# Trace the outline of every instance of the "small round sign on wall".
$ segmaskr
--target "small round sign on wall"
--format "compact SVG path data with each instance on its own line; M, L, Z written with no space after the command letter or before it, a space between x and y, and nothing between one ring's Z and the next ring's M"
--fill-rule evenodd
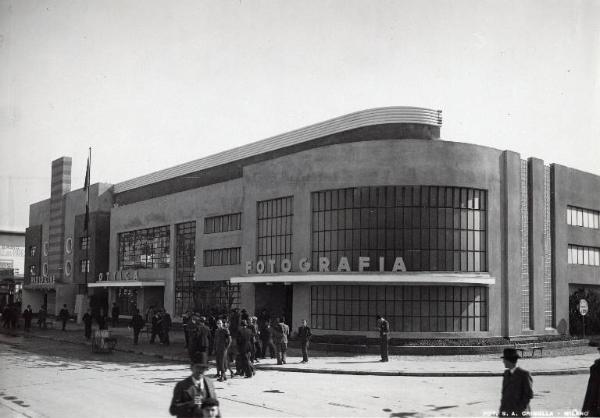
M588 312L588 304L586 300L585 299L581 299L579 302L579 311L582 316L585 316Z

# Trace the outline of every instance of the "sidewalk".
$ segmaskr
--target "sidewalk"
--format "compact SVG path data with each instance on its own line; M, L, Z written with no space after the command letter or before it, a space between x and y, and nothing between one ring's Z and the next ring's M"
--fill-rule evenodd
M504 369L500 356L501 348L498 354L464 355L442 356L390 356L390 361L386 363L379 362L379 355L355 355L347 353L326 353L313 350L309 352L310 359L309 363L301 363L300 349L290 348L288 352L288 360L286 365L277 365L274 359L265 359L256 364L257 370L272 370L292 372L364 375L448 377L455 376L501 376ZM518 361L519 365L534 375L588 374L590 367L600 356L597 350L591 347L583 346L552 350L545 350L542 358L538 354L533 358L528 356ZM116 350L178 362L187 363L189 358L184 347L184 336L182 330L170 332L171 346L165 346L159 343L149 344L149 336L141 334L139 345L133 345L132 330L122 327L110 328L111 334L118 339ZM66 332L56 329L41 330L34 327L31 332L25 333L22 329L12 330L0 329L2 333L29 338L51 339L55 341L85 345L91 347L91 343L84 338L83 325L69 323Z

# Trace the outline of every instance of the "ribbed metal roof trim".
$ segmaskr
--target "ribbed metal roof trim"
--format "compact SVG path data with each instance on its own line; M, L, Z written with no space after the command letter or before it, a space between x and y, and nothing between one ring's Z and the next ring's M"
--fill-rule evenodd
M114 186L114 193L120 193L158 182L229 163L298 144L322 137L345 131L368 126L395 123L412 123L436 126L442 126L441 110L437 110L415 107L385 107L365 110L342 116L242 146L142 176L119 183Z

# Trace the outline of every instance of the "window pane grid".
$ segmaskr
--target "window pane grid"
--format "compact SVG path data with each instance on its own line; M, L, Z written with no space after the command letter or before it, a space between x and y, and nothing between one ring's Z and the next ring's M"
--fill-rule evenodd
M235 265L241 263L241 247L235 247L231 248L225 248L206 250L204 252L204 267L218 266L229 265Z
M175 286L175 316L181 316L185 311L194 309L193 291L195 271L195 249L196 227L196 222L192 221L176 225L176 231Z
M600 266L600 248L574 245L569 244L567 258L568 264L576 264L583 265Z
M378 257L385 255L386 270L390 270L397 256L402 256L408 270L416 271L487 271L486 235L486 191L454 187L420 186L384 186L341 189L316 192L312 193L312 259L316 261L320 257L327 257L333 266L337 266L341 256L347 257L353 271L358 269L358 256L369 256L371 260L370 270L378 270ZM313 263L313 269L318 269L317 263Z
M207 234L225 232L237 230L241 230L241 213L236 213L232 214L228 214L205 218L204 234Z
M588 209L572 206L567 206L567 224L569 225L581 227L585 228L598 229L599 227L600 212L595 210Z
M170 261L170 231L169 226L158 227L126 232L118 234L119 250L119 268L124 269L136 269L145 268L149 269L169 267Z
M318 329L364 331L373 330L376 326L375 314L379 313L388 319L392 331L403 332L469 332L488 331L487 310L487 288L480 286L386 286L316 285L311 287L311 323Z
M293 201L293 197L284 197L275 199L257 202L257 247L256 255L257 261L262 261L266 263L270 260L275 260L274 268L276 272L280 269L282 259L291 260L293 255L292 248L292 243ZM325 222L324 218L316 220L320 224ZM326 238L322 236L322 242ZM320 203L325 205L324 201Z

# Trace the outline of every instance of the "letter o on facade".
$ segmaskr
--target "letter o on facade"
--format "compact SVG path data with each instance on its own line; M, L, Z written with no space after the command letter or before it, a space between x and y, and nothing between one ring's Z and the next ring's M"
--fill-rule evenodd
M65 266L65 272L66 276L70 276L72 272L72 265L70 261L66 261Z
M281 271L285 273L287 273L291 271L291 261L288 259L283 259L281 262Z
M66 239L65 244L65 250L67 254L71 254L71 253L73 249L73 245L72 238L70 237Z
M261 260L259 260L256 264L256 270L258 274L263 274L265 270L265 263Z

